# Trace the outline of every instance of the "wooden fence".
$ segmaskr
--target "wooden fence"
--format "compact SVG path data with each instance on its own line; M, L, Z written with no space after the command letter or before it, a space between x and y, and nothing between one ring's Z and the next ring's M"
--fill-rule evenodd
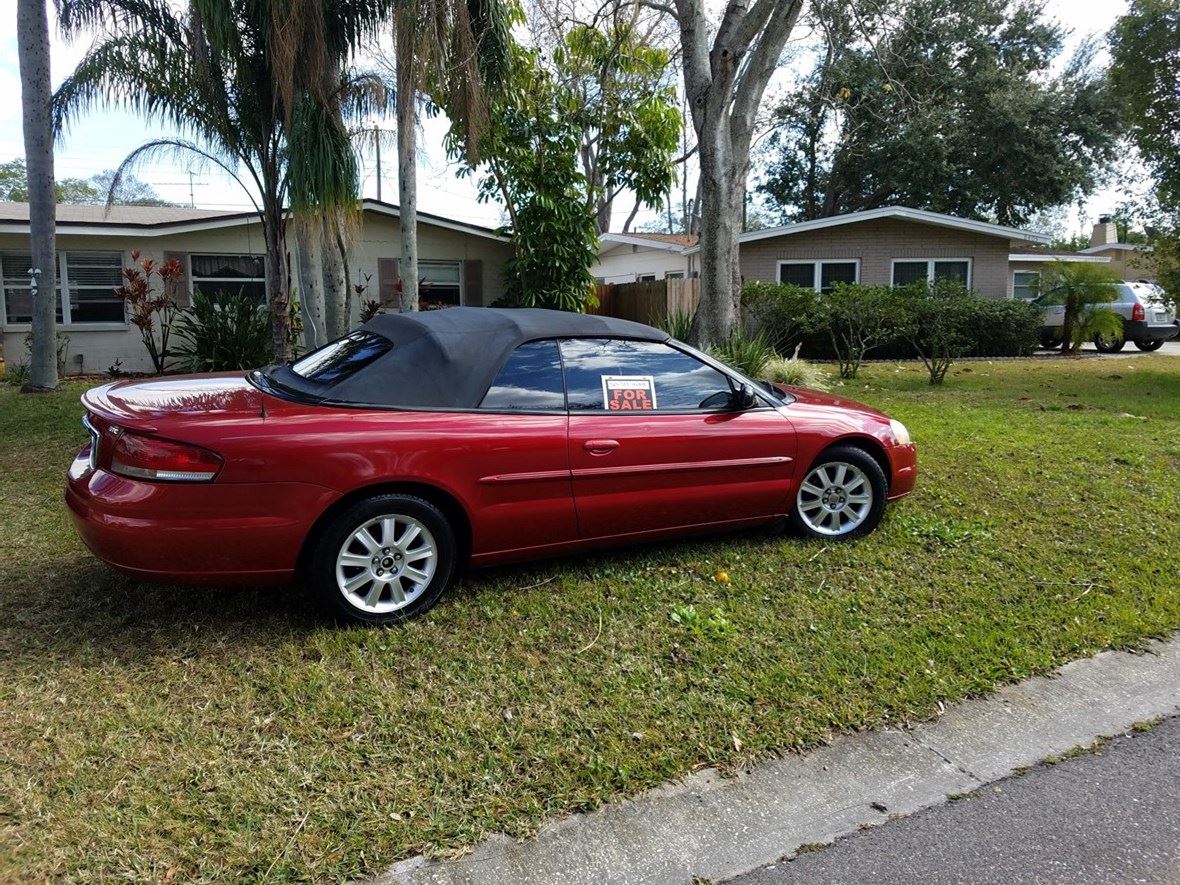
M674 279L618 284L599 284L597 290L598 306L588 312L595 314L630 320L647 324L658 325L670 314L678 312L695 313L699 302L700 282L698 278L688 279Z

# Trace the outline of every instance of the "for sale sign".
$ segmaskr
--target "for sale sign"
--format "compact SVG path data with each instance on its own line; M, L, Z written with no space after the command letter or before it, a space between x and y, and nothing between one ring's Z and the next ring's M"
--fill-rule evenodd
M602 380L604 408L609 411L643 411L656 409L656 396L653 376L617 376L603 375Z

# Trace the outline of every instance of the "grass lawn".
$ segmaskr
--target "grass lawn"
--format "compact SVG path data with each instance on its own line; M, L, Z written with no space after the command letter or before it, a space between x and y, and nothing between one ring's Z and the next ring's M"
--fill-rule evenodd
M524 836L546 819L636 792L705 763L732 767L764 754L808 747L838 731L901 723L936 714L939 703L990 690L1104 648L1132 646L1180 627L1180 358L1157 356L1080 361L969 362L953 368L945 389L929 389L921 366L871 365L841 392L886 409L909 426L920 448L920 490L891 510L880 532L852 546L826 546L764 531L505 569L466 577L426 619L387 631L338 631L318 623L301 597L283 590L199 590L132 584L90 559L74 536L61 501L64 468L83 440L77 386L39 399L0 389L0 880L331 881L371 873L417 852L447 853L495 831Z

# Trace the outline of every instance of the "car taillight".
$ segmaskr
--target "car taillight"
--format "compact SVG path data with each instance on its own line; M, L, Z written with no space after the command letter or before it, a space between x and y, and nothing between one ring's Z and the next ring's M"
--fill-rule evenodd
M212 452L198 447L176 442L147 437L121 431L114 439L110 459L110 472L131 478L175 482L200 482L213 480L222 466L222 459Z
M1138 303L1134 303L1132 310L1132 321L1145 321L1145 310L1142 304Z

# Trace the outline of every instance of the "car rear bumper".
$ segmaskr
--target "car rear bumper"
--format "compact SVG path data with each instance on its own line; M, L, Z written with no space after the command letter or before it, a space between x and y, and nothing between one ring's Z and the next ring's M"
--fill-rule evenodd
M182 583L285 583L293 578L301 548L315 519L330 505L338 493L320 486L298 483L160 483L129 479L89 466L88 450L83 450L69 468L65 498L75 527L88 549L98 558L121 571L143 579Z
M915 488L918 470L917 465L916 446L912 443L903 445L895 445L888 450L892 469L890 481L888 500L895 500L910 494Z
M1125 339L1132 341L1171 340L1180 335L1180 326L1174 322L1169 324L1152 324L1142 321L1124 321Z

